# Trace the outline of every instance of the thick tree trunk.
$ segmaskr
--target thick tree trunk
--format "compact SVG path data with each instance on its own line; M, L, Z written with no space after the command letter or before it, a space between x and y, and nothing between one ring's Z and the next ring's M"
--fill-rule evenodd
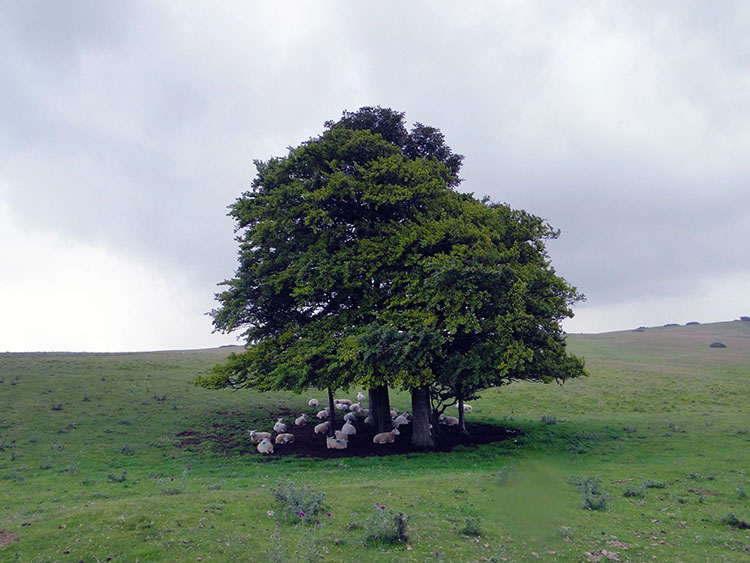
M459 397L458 402L458 414L459 426L460 434L464 436L468 436L469 434L466 428L465 422L465 418L464 403L463 399Z
M390 414L389 394L387 386L380 386L368 390L370 414L373 419L373 426L377 429L377 433L387 432L392 429L392 421Z
M328 395L329 403L328 407L330 411L329 422L328 435L332 437L334 436L335 430L334 426L336 421L335 418L336 410L334 407L334 400L332 391L330 387L328 389Z
M412 444L415 448L431 450L435 448L435 443L430 428L430 415L429 386L419 387L411 390L412 400Z

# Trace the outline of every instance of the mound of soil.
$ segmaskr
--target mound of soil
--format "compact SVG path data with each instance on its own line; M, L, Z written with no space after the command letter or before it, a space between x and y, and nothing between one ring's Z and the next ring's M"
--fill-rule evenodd
M275 445L273 454L262 455L258 452L255 444L250 439L247 425L239 425L233 420L222 420L213 423L211 432L201 432L197 430L188 430L177 435L180 440L179 446L184 448L208 445L227 455L253 455L260 461L291 455L324 459L335 458L385 456L397 454L405 454L421 451L411 447L411 424L399 427L401 433L392 444L374 444L372 440L375 432L371 427L360 420L356 420L357 435L350 436L347 449L341 450L327 449L325 435L314 433L315 422L301 426L290 425L288 431L296 437L293 444ZM518 437L522 433L516 429L480 423L467 423L468 436L463 436L456 427L441 427L437 439L437 451L449 451L460 445L467 446L497 442Z

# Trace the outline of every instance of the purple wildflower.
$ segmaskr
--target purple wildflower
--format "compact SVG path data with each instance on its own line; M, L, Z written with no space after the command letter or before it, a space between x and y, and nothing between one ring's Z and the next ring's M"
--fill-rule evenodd
M170 477L170 482L173 482L174 481L174 477Z
M331 512L327 512L326 515L327 517L331 517Z
M303 511L300 511L298 514L298 515L300 518L304 518L305 514Z

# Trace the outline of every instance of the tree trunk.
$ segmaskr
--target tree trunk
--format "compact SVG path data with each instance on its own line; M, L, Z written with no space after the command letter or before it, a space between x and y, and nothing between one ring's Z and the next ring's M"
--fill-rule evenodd
M335 431L334 427L335 423L335 416L336 410L334 407L334 400L332 391L330 387L328 388L329 410L330 410L329 421L328 435L332 437L334 436Z
M392 421L390 414L389 394L387 386L380 386L368 390L370 414L373 419L373 426L377 429L377 433L387 432L392 429Z
M419 387L411 390L412 400L412 444L415 448L432 450L435 449L435 443L430 428L430 418L429 386Z
M466 428L465 422L465 418L464 403L463 398L459 397L458 402L458 411L459 429L461 436L468 436L469 434Z

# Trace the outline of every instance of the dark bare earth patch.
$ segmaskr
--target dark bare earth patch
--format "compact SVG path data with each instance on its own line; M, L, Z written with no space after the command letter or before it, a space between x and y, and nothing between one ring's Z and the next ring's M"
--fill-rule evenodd
M193 428L178 434L179 447L186 448L207 446L225 455L254 455L260 461L286 456L295 456L327 459L334 458L382 456L398 454L407 454L419 451L411 446L411 424L399 427L401 433L393 444L374 444L372 440L375 432L360 419L355 422L357 434L350 437L347 449L341 450L326 449L325 435L314 433L314 426L321 421L310 422L303 426L289 425L288 432L294 434L295 440L293 444L274 445L274 453L262 456L257 450L256 445L250 439L248 431L252 429L270 431L270 428L249 425L231 415L236 413L221 412L203 431ZM449 451L458 446L469 446L511 440L521 435L521 430L482 423L467 423L468 436L462 436L457 427L441 427L437 442L437 451ZM288 413L279 413L279 415L289 419ZM336 427L340 427L342 423L339 417Z
M18 541L20 540L19 536L8 531L0 529L0 547L2 547Z

